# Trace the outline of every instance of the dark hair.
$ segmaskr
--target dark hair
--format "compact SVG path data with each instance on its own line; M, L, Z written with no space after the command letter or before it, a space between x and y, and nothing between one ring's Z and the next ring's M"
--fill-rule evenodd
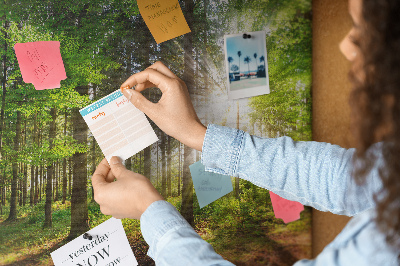
M374 198L377 210L376 222L380 230L386 237L387 244L400 251L400 21L399 17L400 11L400 0L362 0L362 22L360 26L360 35L355 42L359 46L362 57L362 63L358 66L354 64L350 75L354 89L352 93L350 102L352 107L355 125L354 129L358 143L355 159L362 164L356 164L354 175L357 182L361 184L374 165L376 158L372 154L367 152L371 145L378 141L382 141L382 157L385 165L379 169L379 174L383 184L383 188ZM360 70L366 75L361 78L357 75Z

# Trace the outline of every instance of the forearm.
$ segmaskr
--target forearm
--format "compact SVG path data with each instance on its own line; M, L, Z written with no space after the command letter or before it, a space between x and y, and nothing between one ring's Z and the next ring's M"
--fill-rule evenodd
M149 245L148 255L154 259L157 265L234 265L225 260L213 250L212 246L202 239L172 205L165 201L156 201L141 215L141 230L144 238Z
M209 125L203 145L202 163L206 166L206 170L242 178L247 180L258 186L268 189L286 199L296 201L323 211L328 211L339 214L352 215L374 206L372 195L375 190L374 183L366 188L360 188L356 185L351 177L353 149L344 149L338 146L326 143L310 142L295 142L290 137L272 138L260 138L252 136L242 131L213 125ZM356 193L348 194L349 189L354 189Z

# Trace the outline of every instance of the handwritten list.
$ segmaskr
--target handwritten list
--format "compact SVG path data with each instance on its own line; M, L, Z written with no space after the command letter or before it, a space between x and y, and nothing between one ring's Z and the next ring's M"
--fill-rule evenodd
M139 10L146 24L149 29L155 40L158 44L171 39L187 33L191 31L188 25L180 7L178 0L163 1L155 0L138 0L137 2Z
M80 110L80 112L100 147L108 162L112 156L118 156L123 160L125 160L158 140L158 139L144 113L131 104L127 98L118 90Z
M32 83L35 87L36 90L51 89L60 87L60 81L67 78L63 62L60 51L60 42L56 41L42 41L38 42L16 43L14 48L22 76L25 83Z
M205 171L205 167L199 161L189 166L192 177L193 183L198 201L201 208L209 204L227 194L233 191L232 183L230 177L223 175Z

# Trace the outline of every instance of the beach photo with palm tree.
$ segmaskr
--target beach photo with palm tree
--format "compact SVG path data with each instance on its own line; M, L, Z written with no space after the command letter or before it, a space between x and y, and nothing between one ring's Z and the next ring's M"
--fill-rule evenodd
M245 35L251 38L245 37L241 34L225 35L225 53L228 84L228 94L230 99L250 97L269 93L269 87L266 60L266 35L264 31L246 33ZM237 64L232 65L232 62L237 61Z

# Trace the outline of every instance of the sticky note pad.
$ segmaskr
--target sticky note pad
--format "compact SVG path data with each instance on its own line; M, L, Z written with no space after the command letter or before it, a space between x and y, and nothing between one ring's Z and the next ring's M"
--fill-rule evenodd
M82 235L80 236L51 253L52 260L55 266L98 265L138 265L137 261L133 253L123 227L121 220L113 218L111 218L87 232L86 239Z
M273 207L274 213L276 218L280 218L286 223L287 223L300 219L300 213L304 210L304 206L300 202L290 201L283 198L270 191L269 190L272 205Z
M138 109L118 90L80 110L80 112L99 145L108 162L112 156L118 156L123 160L125 160L158 140L156 135L146 117L145 114Z
M158 44L171 39L187 33L191 31L188 25L180 7L178 0L160 1L162 0L137 0L138 7L141 14L146 24L149 29L155 40Z
M189 166L192 177L193 183L196 193L200 207L201 208L209 204L223 196L233 191L232 183L230 177L223 175L205 171L205 167L199 161Z
M51 89L60 87L60 81L67 78L63 62L60 51L60 41L38 41L40 42L17 43L14 48L24 83L32 83L35 87L36 90Z

